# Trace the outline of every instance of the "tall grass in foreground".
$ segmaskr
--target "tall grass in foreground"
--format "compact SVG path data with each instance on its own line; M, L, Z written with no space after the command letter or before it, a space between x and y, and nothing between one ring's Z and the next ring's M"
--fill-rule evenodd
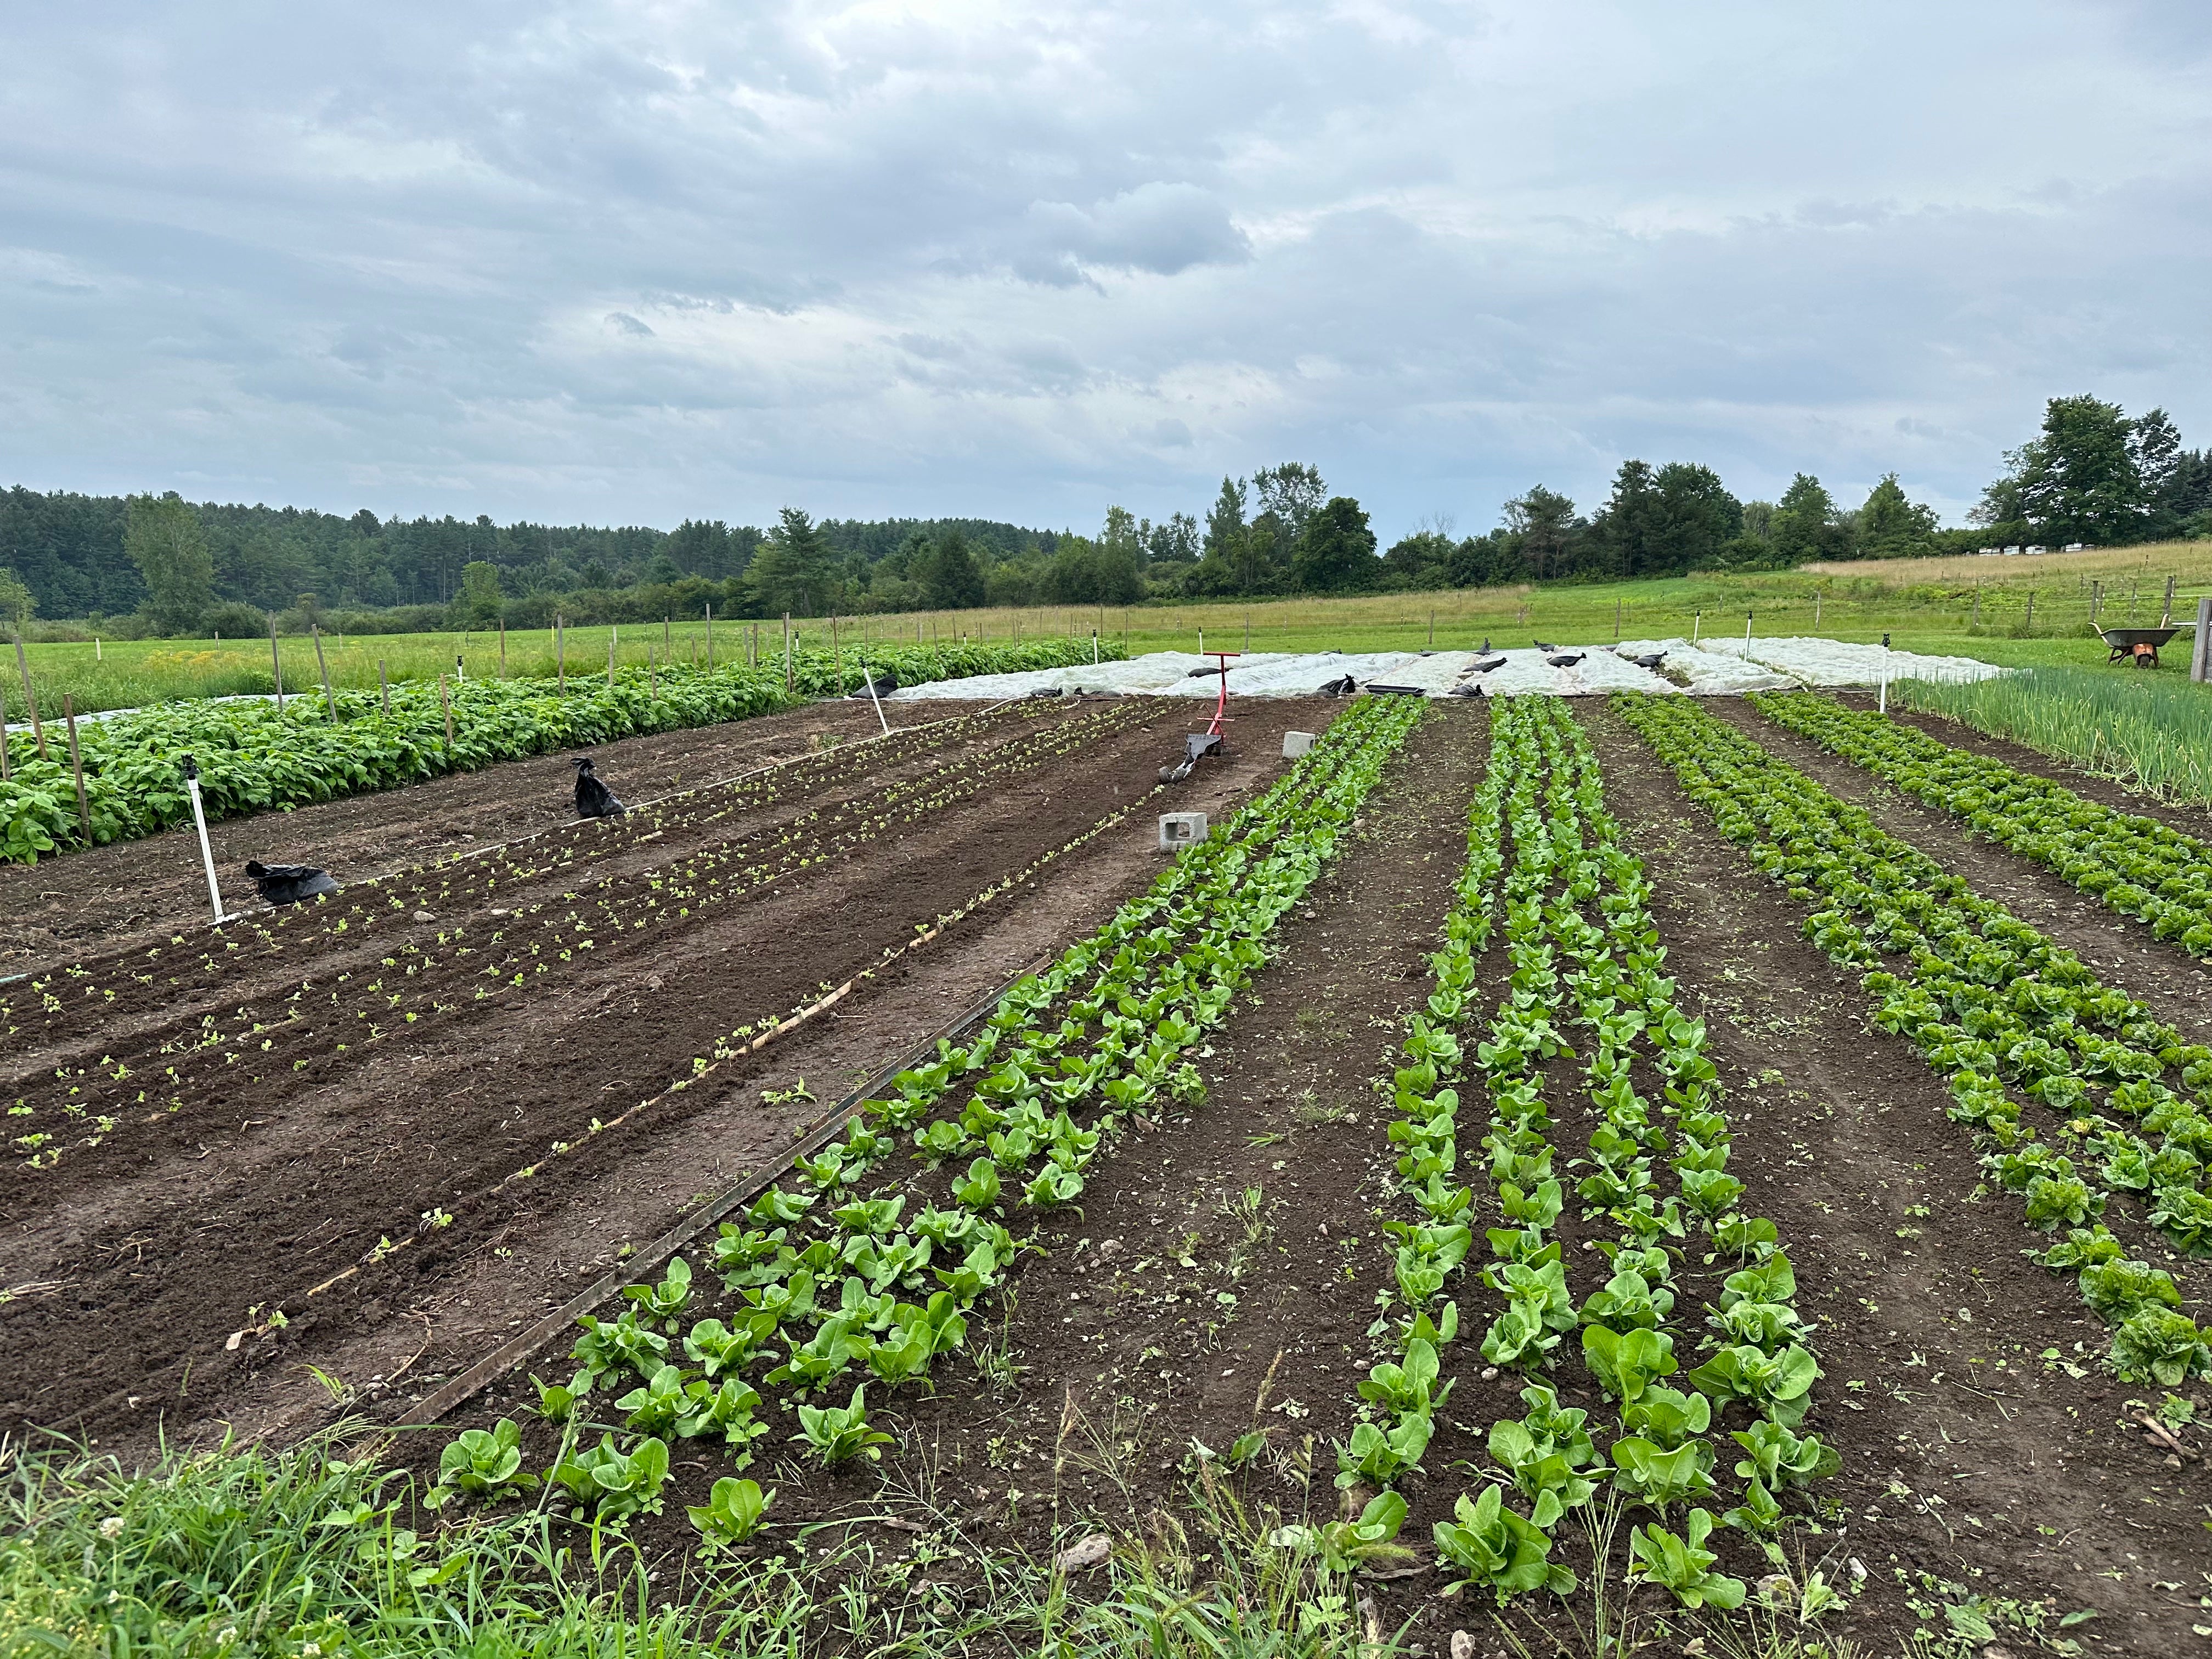
M2025 672L1972 684L1904 681L1893 684L1889 695L1905 707L1947 716L2169 802L2212 805L2212 687L2123 668L2096 670L2033 668Z

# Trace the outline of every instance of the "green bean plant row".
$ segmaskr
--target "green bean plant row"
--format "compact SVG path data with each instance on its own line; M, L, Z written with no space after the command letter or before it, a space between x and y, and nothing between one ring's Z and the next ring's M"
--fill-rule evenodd
M2148 922L2154 934L2200 957L2212 956L2212 845L2143 816L2119 811L2002 761L1949 746L1918 729L1811 694L1754 694L1751 701L1770 718L1870 771L1912 797L1964 819L1975 833L2054 872L2121 914Z
M1839 963L1861 970L1880 1028L1908 1039L1949 1081L1953 1119L1972 1126L1992 1182L2020 1197L2030 1225L2063 1237L2037 1258L2050 1270L2075 1277L2081 1295L2112 1328L2108 1363L2122 1379L2175 1387L2212 1369L2212 1352L2169 1273L2134 1255L2106 1222L2154 1229L2174 1251L2212 1254L2212 1199L2203 1188L2212 1144L2212 1047L2188 1042L2123 992L2106 987L2081 960L1810 780L1685 699L1625 696L1614 705L1734 842L1810 911L1804 934ZM2124 1212L2139 1200L2143 1217L2124 1221ZM2023 1100L2042 1109L2033 1122Z
M568 680L478 678L448 686L413 682L381 692L354 690L292 696L280 709L273 700L247 698L166 704L82 721L78 728L92 844L157 834L191 816L179 759L189 752L198 764L206 811L216 819L287 808L399 786L525 757L635 736L744 719L794 706L799 699L858 690L858 665L813 652L795 658L790 693L781 669L624 668L612 677L574 675ZM11 779L0 786L0 859L27 863L88 843L65 744L50 722L42 754L26 728L8 731ZM868 661L908 683L1091 662L1092 642L1049 640L1017 644L877 648Z
M1016 984L967 1043L940 1042L935 1059L897 1076L896 1095L866 1101L840 1140L796 1162L793 1178L764 1192L741 1222L725 1223L709 1253L722 1297L705 1292L701 1272L679 1255L659 1283L630 1286L620 1315L586 1316L568 1382L538 1384L541 1413L563 1428L544 1489L562 1514L608 1522L659 1504L672 1440L720 1441L738 1470L775 1427L761 1390L779 1391L795 1407L799 1442L826 1464L876 1455L882 1439L867 1394L926 1382L936 1358L963 1345L974 1305L1005 1282L1020 1253L1039 1248L1015 1232L1080 1197L1091 1164L1129 1121L1169 1100L1195 1107L1204 1088L1186 1053L1228 1018L1232 1001L1267 957L1267 935L1316 878L1423 707L1387 698L1355 704L1289 773L1047 970ZM539 1488L520 1466L519 1427L505 1423L463 1435L447 1451L449 1489L485 1498ZM690 1512L707 1547L734 1542L757 1526L771 1495L732 1474ZM903 1145L920 1170L901 1176L888 1170Z

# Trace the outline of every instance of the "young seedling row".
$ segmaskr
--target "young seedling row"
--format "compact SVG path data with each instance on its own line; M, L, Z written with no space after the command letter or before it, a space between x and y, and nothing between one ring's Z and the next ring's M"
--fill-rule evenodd
M122 1125L182 1111L189 1102L222 1097L230 1106L255 1086L291 1090L331 1069L358 1065L368 1051L397 1034L422 1038L444 1022L520 994L587 953L664 951L670 933L698 924L718 904L757 895L787 878L848 858L873 842L902 833L926 816L969 800L1001 780L1103 739L1145 718L1142 708L1116 705L1048 726L847 801L814 808L752 834L738 834L663 865L616 870L584 890L566 891L427 933L427 927L401 937L386 956L362 965L295 981L282 997L237 1006L226 1015L185 1016L145 1035L139 1046L105 1048L98 1060L59 1065L9 1106L19 1129L10 1139L33 1169L52 1169L69 1146L94 1147Z

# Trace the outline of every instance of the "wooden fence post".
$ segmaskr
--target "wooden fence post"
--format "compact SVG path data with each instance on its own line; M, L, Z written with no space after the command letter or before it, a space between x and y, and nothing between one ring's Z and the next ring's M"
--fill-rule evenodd
M284 693L282 682L281 660L275 616L270 615L270 633L272 658L272 678L277 709L281 715L284 707Z
M793 690L792 631L790 613L785 611L782 615L784 665L787 694Z
M556 647L556 694L565 696L565 640L563 619L556 611L555 632Z
M2197 626L2192 649L2191 677L2193 682L2204 683L2212 678L2212 597L2200 599L2197 612Z
M454 745L454 729L446 676L441 673L439 679L441 708L443 714L446 741L449 756Z
M498 626L500 664L500 675L502 679L507 678L508 671L504 623L503 617L499 620Z
M64 711L68 744L75 781L76 795L84 840L88 846L92 845L93 836L89 817L88 800L84 778L73 710L73 697L64 694Z
M320 676L325 694L327 711L332 722L337 724L338 718L319 624L310 623L316 652Z
M610 691L613 690L615 686L616 655L618 640L618 625L610 624L610 645L607 672L607 683Z
M0 783L9 781L11 777L11 768L6 728L6 714L4 696L0 696Z
M384 715L389 717L392 712L389 685L386 670L386 660L380 657L378 663L380 694Z
M43 760L50 758L27 667L27 661L22 641L19 631L15 637L15 648L25 694L27 713L40 757Z
M705 607L705 626L706 664L708 672L712 673L714 665L714 638L712 629L712 609L709 602Z

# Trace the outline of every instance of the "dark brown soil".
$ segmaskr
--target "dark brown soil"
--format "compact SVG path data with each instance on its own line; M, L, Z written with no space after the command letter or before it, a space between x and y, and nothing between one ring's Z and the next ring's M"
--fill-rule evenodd
M517 1200L489 1190L525 1164L538 1164L532 1208L554 1207L623 1161L624 1145L673 1138L719 1097L713 1088L665 1097L617 1136L586 1133L684 1075L739 1022L787 1011L877 961L885 951L1148 791L1188 711L1133 702L1039 712L1026 723L1108 722L1067 761L1012 775L761 892L607 947L520 997L459 1002L383 1042L332 1048L350 1028L282 1033L306 1068L247 1062L175 1114L128 1124L52 1172L12 1171L4 1280L33 1287L0 1311L11 1335L0 1377L10 1420L94 1421L180 1396L198 1409L217 1409L243 1374L266 1362L292 1364L360 1313L374 1322L414 1301L512 1219ZM1243 781L1277 765L1280 729L1316 713L1279 703L1240 726ZM304 1292L368 1255L381 1237L408 1246L312 1300ZM776 1061L774 1049L715 1073L724 1091ZM112 1055L140 1073L161 1072L160 1057L117 1044ZM292 1322L279 1339L256 1333L262 1311L279 1306ZM983 764L996 750L988 743L955 765ZM449 911L423 928L481 920ZM54 1343L73 1344L70 1363L57 1368ZM561 1142L582 1149L566 1158L547 1156ZM422 1212L453 1218L424 1230ZM839 1012L866 1015L859 996ZM811 1109L794 1101L784 1122Z

